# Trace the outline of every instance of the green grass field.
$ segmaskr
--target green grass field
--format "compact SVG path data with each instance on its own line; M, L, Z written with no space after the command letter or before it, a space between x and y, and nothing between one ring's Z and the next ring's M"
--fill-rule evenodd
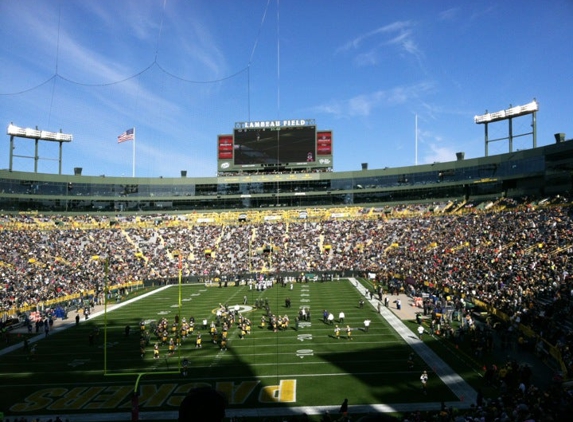
M158 412L153 420L162 420L161 412L172 415L189 389L201 385L210 385L225 393L229 401L229 409L271 409L312 406L337 406L347 397L351 405L429 403L459 400L437 377L431 377L427 395L421 394L419 377L422 370L433 371L417 356L412 370L407 363L411 348L368 302L360 309L359 302L362 296L353 284L345 280L322 283L295 284L293 289L275 286L265 291L250 290L247 286L207 287L200 285L185 285L153 290L134 298L130 296L119 306L109 306L106 315L94 318L38 341L36 355L32 357L21 349L0 357L1 388L0 409L8 416L53 415L82 415L106 414L101 420L130 420L132 393L137 382L140 412ZM196 348L196 334L189 335L170 356L167 345L161 345L159 359L153 358L153 345L157 338L152 334L143 359L140 350L140 321L146 321L146 329L163 317L172 323L177 315L188 320L193 317L202 334L202 348ZM240 314L252 321L251 333L241 339L239 326L229 326L227 351L212 342L208 331L200 330L202 320L214 321L219 304L240 305ZM276 331L260 325L264 309L252 309L257 300L261 302L267 301L273 314L290 317L289 329ZM457 356L449 364L471 382L478 380L476 365ZM340 310L347 314L338 340L334 334L334 327L321 321L324 308L331 311L337 320ZM310 307L312 317L295 329L295 319L301 306ZM448 355L453 351L435 340L438 353ZM187 377L180 374L183 358L189 361ZM372 319L369 331L365 332L363 320ZM352 339L347 339L345 325L352 327ZM291 308L284 307L286 297L291 298ZM131 328L129 336L124 333L127 324ZM96 421L98 416L90 416L90 420Z

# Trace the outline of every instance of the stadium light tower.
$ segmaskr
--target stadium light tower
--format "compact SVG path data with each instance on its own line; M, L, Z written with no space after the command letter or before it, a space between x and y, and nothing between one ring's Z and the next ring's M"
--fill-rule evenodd
M73 139L73 135L60 132L52 132L40 130L36 127L35 129L29 128L21 128L10 123L7 129L7 133L10 137L10 148L9 171L12 171L13 167L13 157L28 158L34 158L34 172L38 173L38 162L40 158L38 151L39 141L44 141L59 142L59 155L58 159L59 165L59 174L62 174L62 146L64 142L71 142ZM35 139L35 151L34 156L30 156L14 155L14 137L32 139Z
M535 99L531 102L521 106L511 107L507 109L492 113L487 112L482 115L476 115L473 121L477 124L485 124L485 130L484 138L485 148L485 156L488 157L488 147L490 142L505 140L509 140L509 152L513 152L513 138L523 136L532 135L534 149L537 145L536 114L538 110L538 104ZM513 118L532 114L532 124L531 122L532 131L516 135L513 134ZM488 128L489 123L497 122L503 120L508 120L508 136L495 139L489 139Z

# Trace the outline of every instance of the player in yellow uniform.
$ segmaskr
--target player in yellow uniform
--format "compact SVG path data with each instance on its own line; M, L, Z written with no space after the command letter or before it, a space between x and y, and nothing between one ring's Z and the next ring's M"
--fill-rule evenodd
M335 336L339 341L340 337L340 329L337 324L334 329Z
M202 348L202 342L201 333L199 332L197 333L196 344L196 348Z
M352 330L350 326L348 324L346 328L347 336L347 340L352 340Z

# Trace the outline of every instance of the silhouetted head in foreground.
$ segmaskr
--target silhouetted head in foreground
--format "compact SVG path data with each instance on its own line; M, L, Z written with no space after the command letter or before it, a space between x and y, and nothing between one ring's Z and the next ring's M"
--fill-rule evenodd
M210 387L202 387L191 390L182 402L179 408L179 422L221 422L225 416L226 401L223 395Z

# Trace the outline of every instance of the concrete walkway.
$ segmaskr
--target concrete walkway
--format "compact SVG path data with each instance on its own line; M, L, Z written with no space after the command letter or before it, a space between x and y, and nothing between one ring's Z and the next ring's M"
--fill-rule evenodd
M421 312L421 309L414 306L413 299L404 294L392 295L389 296L389 306L379 306L381 302L377 299L371 299L367 296L367 289L355 279L349 279L376 310L380 307L380 312L382 316L396 331L403 339L426 364L451 390L459 399L461 403L448 403L449 406L459 407L469 407L470 404L475 404L477 393L465 380L456 373L432 350L409 329L402 321L407 320L415 320L417 313ZM401 301L401 309L397 308L396 300Z

